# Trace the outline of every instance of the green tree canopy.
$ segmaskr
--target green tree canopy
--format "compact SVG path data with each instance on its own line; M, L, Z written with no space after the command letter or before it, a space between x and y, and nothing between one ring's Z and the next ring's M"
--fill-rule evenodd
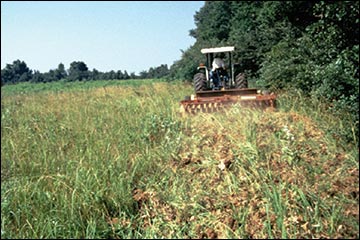
M16 84L14 83L29 81L32 77L32 72L27 66L25 62L20 60L16 60L11 64L7 64L5 68L1 70L1 81L2 85L11 83L12 84Z
M70 66L68 78L70 81L74 81L79 80L79 81L88 79L89 75L89 73L88 68L84 62L80 61L75 61L70 64Z

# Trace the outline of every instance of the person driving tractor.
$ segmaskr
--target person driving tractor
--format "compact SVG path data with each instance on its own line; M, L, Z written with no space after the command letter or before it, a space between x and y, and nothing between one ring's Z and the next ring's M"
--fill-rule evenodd
M210 79L212 79L214 85L214 89L218 89L222 87L223 87L221 83L220 78L222 77L226 78L223 80L227 81L228 79L228 75L225 69L225 64L223 60L220 56L216 56L213 61L212 64L212 68L210 71Z

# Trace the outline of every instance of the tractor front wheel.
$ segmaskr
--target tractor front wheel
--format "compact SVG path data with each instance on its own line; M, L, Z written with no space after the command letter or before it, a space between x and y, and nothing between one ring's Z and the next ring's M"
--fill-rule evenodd
M204 73L198 73L194 75L194 84L195 92L206 90L206 77Z
M237 89L248 88L248 82L245 76L245 73L239 73L235 78L235 86Z

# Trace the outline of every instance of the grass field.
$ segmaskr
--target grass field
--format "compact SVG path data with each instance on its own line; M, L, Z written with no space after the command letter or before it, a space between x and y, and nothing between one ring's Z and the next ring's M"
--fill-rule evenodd
M186 95L192 94L193 86L183 83L148 80L106 82L27 84L1 87L1 238L359 238L359 153L355 143L347 144L334 134L334 130L359 127L345 124L325 111L326 106L314 100L304 98L296 93L279 95L277 111L262 111L235 106L222 113L202 114L186 118L179 114L179 102Z

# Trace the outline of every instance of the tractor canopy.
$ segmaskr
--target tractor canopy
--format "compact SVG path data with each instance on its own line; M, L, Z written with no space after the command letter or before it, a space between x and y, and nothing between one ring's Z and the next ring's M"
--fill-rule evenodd
M234 46L226 46L228 47L223 47L211 48L207 48L201 49L201 53L205 54L208 53L217 53L226 52L230 52L234 51Z

